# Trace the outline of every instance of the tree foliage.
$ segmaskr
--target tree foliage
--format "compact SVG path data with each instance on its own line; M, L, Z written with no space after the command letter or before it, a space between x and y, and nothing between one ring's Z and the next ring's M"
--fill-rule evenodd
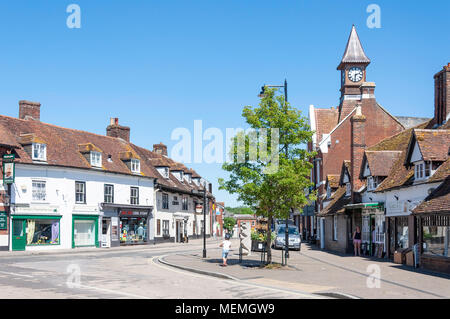
M312 184L310 180L310 173L312 166L310 160L315 154L305 151L305 146L312 138L313 133L310 129L306 118L301 116L301 112L285 101L283 95L277 95L277 91L266 87L264 96L257 107L245 106L242 115L251 128L259 132L267 132L267 152L271 154L268 161L262 155L263 148L258 144L257 148L252 147L252 139L254 135L253 131L241 132L234 137L229 157L234 160L223 164L223 169L229 172L228 180L219 179L219 188L238 195L238 199L255 211L257 215L268 217L270 228L273 218L288 218L291 210L300 210L311 201L315 199L315 193L310 191ZM267 262L271 263L271 254L269 249ZM267 236L267 247L270 247L270 236ZM277 128L279 132L272 132L271 128ZM239 160L238 156L244 157L245 161ZM246 155L238 155L239 151ZM278 144L272 143L278 139ZM239 145L239 140L244 142Z

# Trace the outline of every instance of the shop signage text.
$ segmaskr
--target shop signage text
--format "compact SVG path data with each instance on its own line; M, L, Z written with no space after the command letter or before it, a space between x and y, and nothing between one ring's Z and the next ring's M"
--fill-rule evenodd
M2 211L0 211L0 230L6 230L7 228L7 216L6 212Z
M122 216L146 216L149 214L145 211L121 211L120 214Z

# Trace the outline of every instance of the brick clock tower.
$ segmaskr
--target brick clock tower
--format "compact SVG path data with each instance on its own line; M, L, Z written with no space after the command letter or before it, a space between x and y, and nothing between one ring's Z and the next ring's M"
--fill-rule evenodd
M337 68L337 69L341 71L341 95L339 109L339 122L343 120L356 106L357 102L361 100L361 86L366 80L366 68L370 63L370 59L365 54L354 25L353 25L342 60Z

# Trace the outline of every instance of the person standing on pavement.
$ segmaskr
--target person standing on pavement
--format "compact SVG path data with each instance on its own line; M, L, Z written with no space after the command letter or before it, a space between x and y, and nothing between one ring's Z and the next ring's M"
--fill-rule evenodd
M222 246L222 254L223 264L220 266L227 266L227 260L229 251L231 247L230 235L228 233L225 235L225 239L220 245L221 248Z
M362 243L361 236L361 232L359 226L357 226L355 231L353 234L354 256L361 256L361 241Z

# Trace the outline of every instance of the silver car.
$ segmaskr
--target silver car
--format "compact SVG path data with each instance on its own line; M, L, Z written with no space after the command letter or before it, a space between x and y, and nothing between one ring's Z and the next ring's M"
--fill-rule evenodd
M301 239L300 235L296 226L292 226L290 224L288 229L289 233L288 237L289 241L288 245L290 250L291 249L300 250L301 240ZM285 245L285 236L286 226L284 225L280 225L277 229L277 231L275 241L273 246L277 249L280 248L280 249L284 247Z

